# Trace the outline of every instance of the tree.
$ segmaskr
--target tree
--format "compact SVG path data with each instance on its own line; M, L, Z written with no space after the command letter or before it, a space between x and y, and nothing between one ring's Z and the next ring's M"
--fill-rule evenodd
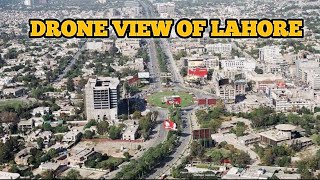
M58 154L57 153L56 149L52 148L47 152L47 154L51 159L55 157L57 157Z
M92 119L92 120L89 121L84 127L84 129L90 128L92 126L96 126L97 125L97 121Z
M238 123L235 130L235 133L237 137L242 136L244 136L244 133L246 129L244 124L242 124Z
M95 134L93 134L95 133L89 130L86 130L83 136L84 136L84 138L88 139L92 139Z
M96 124L98 134L103 135L108 131L109 123L106 121L102 121L98 123L97 122L97 126Z
M220 150L215 150L211 152L209 156L211 157L212 161L216 162L217 163L221 163L219 162L223 159L223 155Z
M244 167L250 163L251 159L249 155L250 154L245 153L244 151L240 151L240 153L232 153L231 156L231 160L233 165L240 167Z
M71 169L67 174L66 179L82 179L82 175L81 177L80 172L74 169Z
M187 76L188 73L187 68L188 67L184 67L180 70L180 73L183 77Z
M1 112L0 115L0 122L3 123L8 123L12 122L13 123L17 123L18 119L17 113L13 112L9 112L5 111L3 112Z
M191 153L189 153L193 156L198 157L202 157L204 154L205 150L203 146L198 142L197 141L193 141L191 144Z
M42 176L43 179L54 179L55 177L55 175L53 171L48 170L44 172L43 172L41 176Z
M38 147L38 148L42 149L44 146L43 141L44 141L42 137L40 137L36 140Z
M69 92L73 92L74 90L74 80L73 82L72 78L68 78L67 83L67 89Z
M313 134L312 137L312 142L317 145L320 145L320 135L318 134Z
M59 142L61 142L63 138L63 135L59 134L57 135L55 135L55 140Z
M128 152L124 152L124 154L123 154L125 158L126 161L129 161L131 157L131 156Z
M257 74L263 74L263 70L257 67L256 66L255 71Z
M4 143L0 142L0 163L3 164L9 160L10 158L10 150Z
M143 138L147 139L149 138L150 130L152 126L152 123L151 118L149 119L145 117L144 117L140 119L139 122L139 128L141 129L141 133L143 137Z
M121 129L120 128L115 126L111 126L108 131L109 135L109 138L114 139L119 139L121 134Z
M135 111L133 114L133 119L140 119L142 116L140 111Z

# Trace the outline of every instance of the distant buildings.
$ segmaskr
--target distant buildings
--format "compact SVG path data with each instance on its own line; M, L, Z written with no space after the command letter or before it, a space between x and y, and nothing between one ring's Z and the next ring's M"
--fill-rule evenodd
M29 6L33 5L32 4L32 0L24 0L24 5Z
M94 79L90 78L85 86L85 101L86 115L88 120L93 119L98 120L102 120L104 119L113 121L118 119L118 112L119 90L119 85L120 81L118 79L109 77L99 77Z
M3 95L16 97L20 97L24 95L25 95L26 90L25 89L24 87L17 87L15 88L6 88L2 90Z
M232 45L228 43L228 44L217 43L215 44L206 44L205 47L206 51L210 53L221 54L230 54L232 50Z
M222 60L220 61L221 65L221 68L224 70L232 70L249 71L254 71L256 66L256 63L253 61L246 60L245 58L234 57L234 59L228 60Z
M41 116L43 116L48 113L50 112L50 108L48 107L38 107L34 109L33 109L31 113L34 117L35 116L38 114Z
M251 167L244 168L232 167L227 173L222 176L222 179L269 179L274 176L275 176L280 179L301 179L301 175L297 174L287 173L287 168L278 167L264 166L249 166Z
M168 17L172 16L175 12L175 3L173 2L168 2L166 3L156 3L155 5L157 10L160 15L160 17Z
M281 73L281 70L286 64L282 55L280 52L280 48L277 46L266 46L260 49L259 50L259 60L264 63L265 63L265 67L266 66L264 70L265 73L273 73L271 74Z
M104 4L108 1L106 0L98 0L99 3Z
M280 52L280 48L277 46L266 46L264 47L259 49L259 59L261 62L268 63L272 64L282 62L283 60L283 58Z
M272 104L274 105L276 111L280 111L284 112L296 109L306 108L312 111L314 110L314 106L315 106L314 102L311 101L311 99L302 98L296 97L294 96L292 91L288 89L284 88L267 88L266 92L267 96L268 97L272 100Z
M108 39L108 40L97 41L87 42L86 41L85 47L87 50L94 51L102 52L107 51L112 47L114 43L113 40Z

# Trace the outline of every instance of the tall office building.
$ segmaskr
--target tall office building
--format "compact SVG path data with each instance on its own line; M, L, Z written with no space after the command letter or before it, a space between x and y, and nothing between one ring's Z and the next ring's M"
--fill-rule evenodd
M95 79L90 78L85 86L85 104L87 120L95 119L96 120L101 120L106 119L110 121L116 121L118 118L118 111L119 89L119 81L117 78L105 77L99 77Z

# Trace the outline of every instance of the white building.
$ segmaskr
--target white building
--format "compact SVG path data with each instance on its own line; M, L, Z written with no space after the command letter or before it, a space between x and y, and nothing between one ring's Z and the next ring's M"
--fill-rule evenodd
M168 14L174 14L175 10L175 3L173 2L168 2L166 3L156 3L155 5L157 10L159 14L163 13Z
M299 81L306 83L307 83L308 79L308 72L312 71L310 70L318 69L319 67L319 62L314 61L306 59L299 59L295 61L296 71L295 75Z
M122 139L125 140L135 140L137 132L139 126L137 125L130 125L132 126L128 126L124 132L122 136Z
M118 119L118 111L119 89L119 85L120 81L118 79L109 77L99 77L95 79L90 78L87 83L85 87L85 100L86 116L88 120L94 119L99 120L105 119L114 121Z
M71 143L69 142L73 143L75 142L79 139L80 135L80 132L78 131L70 131L66 133L63 137L62 142Z
M224 80L219 80L218 85L216 87L216 92L217 96L221 99L225 101L225 103L233 103L235 102L236 92L235 88L233 83L229 83L229 80L227 79L222 79Z
M240 58L236 56L234 57L236 58L229 60L222 60L220 61L221 65L221 68L224 70L238 70L243 71L241 70L248 71L254 71L254 70L256 66L255 62L253 61L246 60L245 58Z
M13 173L2 171L0 171L0 179L7 179L5 180L10 179L19 179L20 178L20 174L18 173Z
M96 51L100 52L107 51L113 46L113 40L104 40L102 41L97 41L87 42L85 46L86 49L90 51Z
M230 54L232 50L232 45L228 43L227 44L217 43L215 44L206 44L205 47L206 51L208 52L220 54Z
M42 116L46 115L45 114L50 112L50 108L48 107L38 107L34 109L33 109L31 114L34 116L37 114L40 114Z
M24 5L29 6L33 5L32 4L32 0L24 0Z
M281 63L283 62L283 58L280 52L280 48L277 46L266 46L264 47L259 49L259 60L262 62L268 63L272 64Z
M104 4L108 1L106 0L98 0L99 3Z
M294 97L291 91L287 89L277 89L267 88L267 94L271 99L275 108L276 111L286 111L296 109L300 109L304 107L312 111L314 110L315 105L313 101L307 99Z

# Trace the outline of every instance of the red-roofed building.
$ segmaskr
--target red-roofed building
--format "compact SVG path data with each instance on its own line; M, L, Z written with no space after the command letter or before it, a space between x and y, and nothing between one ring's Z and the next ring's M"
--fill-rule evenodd
M202 78L207 77L208 72L207 68L194 68L192 69L188 69L188 75L191 76L196 76Z

